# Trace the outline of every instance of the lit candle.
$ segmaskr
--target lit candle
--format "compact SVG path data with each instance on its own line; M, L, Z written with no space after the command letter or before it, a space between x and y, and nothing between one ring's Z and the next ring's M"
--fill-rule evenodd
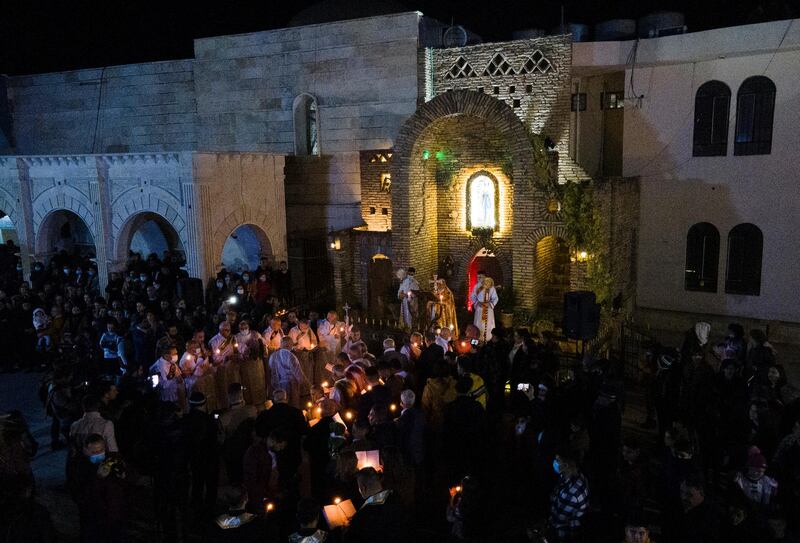
M466 346L466 342L462 341L461 344L462 347L465 347Z
M315 411L317 415L321 415L321 408L317 408Z
M350 420L352 420L353 416L352 412L348 411L346 411L345 414L345 419L349 421Z
M417 347L418 346L417 342L412 342L412 346L415 347Z
M460 485L455 487L456 492L460 492L462 491L462 487Z
M272 502L268 502L265 507L266 512L270 512L274 510L274 505Z
M325 388L329 388L329 384L328 381L323 381L321 384L322 387Z
M443 295L440 294L439 296L440 302L443 301Z
M186 354L186 359L188 360L192 360L192 355L190 354Z
M337 497L335 497L334 500L333 499L335 505L339 505L341 502L341 498Z
M397 408L396 404L393 403L392 405L391 403L389 407L391 412L395 412L397 409Z
M307 402L307 406L309 409L313 407L313 406L312 402Z
M219 348L218 347L215 351L215 354L220 354L221 352Z
M409 298L412 297L412 291L408 291L408 296Z

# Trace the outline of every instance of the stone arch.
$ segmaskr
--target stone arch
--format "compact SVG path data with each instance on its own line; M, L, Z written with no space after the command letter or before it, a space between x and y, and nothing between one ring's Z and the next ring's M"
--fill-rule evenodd
M319 102L317 97L307 92L303 92L296 96L293 103L294 145L295 155L300 156L321 156L320 133L320 119ZM314 143L308 141L312 132ZM310 118L310 114L313 114L313 118Z
M118 263L125 262L135 234L140 227L146 222L151 219L155 219L160 223L159 226L163 231L165 227L173 231L163 233L168 242L174 241L169 239L173 233L179 247L175 247L186 253L186 245L180 233L164 214L148 210L142 210L136 211L129 215L120 228L115 227L114 242L114 257ZM141 255L145 258L149 255Z
M14 197L4 189L0 188L0 211L4 212L10 219L17 229L19 231L25 227L18 222L17 204Z
M149 212L160 216L169 223L177 233L183 245L187 247L186 232L186 223L183 216L181 203L175 197L163 190L150 186L144 191L140 188L130 189L115 199L112 205L112 232L114 240L116 241L122 228L133 216L143 212Z
M95 234L91 225L86 222L85 218L74 211L66 208L54 208L47 213L40 221L36 232L35 243L35 251L37 255L48 255L57 245L56 240L60 239L60 233L56 234L55 223L59 216L69 224L70 228L77 227L78 231L82 231L85 227L90 243L94 248L93 252L96 256L97 240ZM75 222L71 222L74 218Z
M80 217L84 222L91 233L95 235L95 219L90 200L87 196L75 188L65 185L60 185L46 190L39 195L33 202L33 225L35 234L38 239L43 221L51 212L59 210L71 211Z
M256 227L263 234L266 241L271 250L273 255L281 251L280 235L273 223L264 212L248 206L240 208L228 215L215 230L213 236L213 266L209 269L213 270L221 261L224 245L229 236L240 226L248 225Z
M537 228L527 235L525 239L526 243L535 247L535 246L539 241L548 236L552 236L566 240L568 239L568 233L566 229L563 225L554 224L548 225Z

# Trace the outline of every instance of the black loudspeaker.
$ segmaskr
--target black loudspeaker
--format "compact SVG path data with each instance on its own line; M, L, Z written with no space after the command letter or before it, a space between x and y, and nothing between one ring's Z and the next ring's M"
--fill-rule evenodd
M193 308L204 304L203 284L201 279L197 278L183 278L178 281L177 296L185 300L188 308Z
M594 293L590 291L575 291L565 293L564 298L564 309L563 332L566 338L584 340L593 339L598 333L600 318L600 306L596 302L596 298Z

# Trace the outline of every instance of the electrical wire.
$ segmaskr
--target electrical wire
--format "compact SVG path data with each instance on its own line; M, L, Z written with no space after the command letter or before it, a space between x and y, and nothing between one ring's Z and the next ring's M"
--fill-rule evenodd
M106 68L104 65L101 70L99 85L98 97L96 111L96 119L92 141L91 152L92 154L96 152L96 143L99 125L102 100L104 77Z

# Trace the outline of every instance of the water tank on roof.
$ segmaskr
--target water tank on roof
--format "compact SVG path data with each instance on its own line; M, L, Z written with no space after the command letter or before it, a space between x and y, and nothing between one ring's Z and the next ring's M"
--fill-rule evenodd
M632 19L614 19L598 23L595 27L595 41L617 41L631 39L636 36L636 22Z
M546 35L546 31L544 29L533 28L529 29L524 29L520 30L512 31L512 39L517 40L526 39L530 39L543 37Z
M589 25L578 23L566 23L568 24L556 26L552 31L552 34L556 35L561 34L566 34L568 33L572 35L572 42L578 42L587 41L589 37Z
M679 34L685 33L687 29L684 14L677 12L657 12L641 17L638 21L638 36L641 38L649 38Z

